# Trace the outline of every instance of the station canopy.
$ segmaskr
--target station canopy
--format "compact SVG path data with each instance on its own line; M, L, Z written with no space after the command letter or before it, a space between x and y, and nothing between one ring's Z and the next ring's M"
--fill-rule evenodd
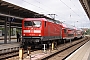
M90 0L79 0L84 9L86 13L89 18L90 21Z
M3 25L5 20L7 19L7 22L11 22L11 26L17 26L21 27L21 26L22 21L20 21L24 18L41 18L39 17L50 18L46 16L45 16L42 14L40 14L38 13L24 8L13 4L2 0L0 0L0 26L2 26Z

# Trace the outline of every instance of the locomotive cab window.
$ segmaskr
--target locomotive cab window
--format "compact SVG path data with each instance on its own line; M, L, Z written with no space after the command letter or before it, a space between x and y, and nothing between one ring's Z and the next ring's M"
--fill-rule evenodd
M32 21L33 25L33 27L40 27L41 25L41 21Z
M24 26L27 27L40 27L41 25L41 21L24 21Z
M24 25L25 27L30 26L32 26L32 22L30 21L24 21Z

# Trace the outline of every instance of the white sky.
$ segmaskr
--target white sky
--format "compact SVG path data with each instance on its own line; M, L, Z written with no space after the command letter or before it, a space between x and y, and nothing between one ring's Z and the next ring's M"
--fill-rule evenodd
M75 26L80 28L85 27L86 28L90 28L90 21L87 16L84 10L79 1L80 0L3 0L14 4L25 8L36 12L42 14L47 15L45 16L50 16L47 14L55 14L58 16L55 16L55 19L59 20L66 23L71 25L75 25Z

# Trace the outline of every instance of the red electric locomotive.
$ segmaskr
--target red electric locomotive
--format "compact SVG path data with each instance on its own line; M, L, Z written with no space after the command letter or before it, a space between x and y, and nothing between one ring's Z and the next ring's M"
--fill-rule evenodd
M43 43L45 43L49 41L54 40L61 39L61 27L59 21L49 19L43 18L26 18L22 20L22 42L26 45L28 45L29 43L30 46L36 44L36 47L38 43L38 46L42 44Z
M29 46L29 45L34 48L37 47L41 47L43 43L44 45L44 43L48 45L50 44L48 43L51 43L53 41L58 42L56 43L63 42L66 40L70 40L76 38L80 38L82 35L82 31L77 29L74 27L70 25L62 23L60 23L60 21L50 19L42 18L26 18L22 20L22 42L24 45L25 46Z

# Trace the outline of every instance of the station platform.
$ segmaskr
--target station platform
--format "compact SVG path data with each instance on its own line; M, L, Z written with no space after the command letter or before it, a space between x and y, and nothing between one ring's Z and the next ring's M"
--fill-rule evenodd
M20 42L16 43L15 43L3 44L0 45L0 50L8 49L9 48L20 47Z
M83 46L78 49L68 57L64 60L90 60L90 41L88 41L88 42L83 45Z
M11 40L10 41L8 35L7 38L7 44L4 44L4 36L0 36L0 50L11 48L16 47L20 47L20 43L22 42L17 42L17 40L16 36L11 36Z
M16 36L11 36L11 40L9 40L9 36L7 36L7 43L13 43L17 42L17 40ZM3 44L4 44L4 36L0 36L0 45Z

